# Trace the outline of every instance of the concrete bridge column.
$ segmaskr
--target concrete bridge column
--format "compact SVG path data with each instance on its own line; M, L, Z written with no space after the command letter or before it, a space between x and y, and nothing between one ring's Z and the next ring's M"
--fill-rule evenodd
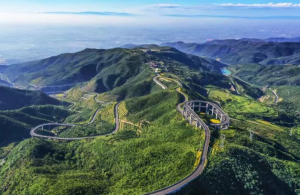
M196 120L194 120L195 126L198 127L198 121Z
M185 114L185 119L188 120L189 114L188 116L188 111L186 109Z
M195 105L194 101L191 106L192 110L194 110L195 106Z
M196 125L194 126L198 127L198 121L196 119Z
M206 104L206 114L208 114L209 109L208 108L208 104Z
M193 124L195 120L195 118L193 114L191 114L191 118L190 125L194 125Z

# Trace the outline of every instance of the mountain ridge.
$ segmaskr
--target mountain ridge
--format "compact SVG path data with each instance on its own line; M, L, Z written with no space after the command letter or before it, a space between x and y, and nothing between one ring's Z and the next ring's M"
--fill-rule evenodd
M215 40L207 42L201 44L193 43L176 42L172 43L164 43L160 45L164 46L168 46L173 47L183 52L199 56L204 56L210 58L217 59L222 62L233 65L235 64L252 63L256 63L264 65L272 65L295 64L300 64L300 42L270 42L262 40L252 39L242 39L238 40L234 39L229 39L227 40Z
M1 71L4 74L10 79L12 83L21 84L28 84L40 86L40 87L52 85L61 85L88 82L95 79L96 87L98 92L104 92L127 82L127 79L131 77L134 74L139 74L135 71L142 71L141 65L146 64L153 59L159 60L168 61L170 67L172 60L177 62L185 66L189 66L195 69L199 69L207 71L215 71L221 73L219 69L227 66L217 61L186 54L177 50L178 49L167 47L160 47L156 45L146 45L142 48L135 48L131 49L117 48L105 50L101 49L86 49L80 52L63 54L41 60L12 65ZM113 77L117 77L120 79L111 82ZM144 51L144 48L148 47L149 51ZM117 72L111 69L119 70Z

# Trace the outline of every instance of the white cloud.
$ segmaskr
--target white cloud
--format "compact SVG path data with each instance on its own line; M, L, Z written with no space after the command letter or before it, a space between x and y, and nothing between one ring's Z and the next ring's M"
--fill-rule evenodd
M156 5L152 5L152 7L163 8L178 8L181 6L177 4L154 4Z
M293 8L297 7L300 8L300 4L288 3L289 2L278 3L274 3L270 2L272 3L262 4L236 4L232 3L220 4L220 6L227 7L243 7L260 8Z

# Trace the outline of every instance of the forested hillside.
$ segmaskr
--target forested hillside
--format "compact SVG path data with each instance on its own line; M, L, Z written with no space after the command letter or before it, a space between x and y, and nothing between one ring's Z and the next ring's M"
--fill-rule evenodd
M174 184L191 174L198 166L199 162L203 162L204 170L201 176L175 193L180 194L210 194L214 195L263 194L287 195L299 193L300 185L299 118L295 115L289 115L277 104L261 101L262 97L270 95L270 91L264 90L259 84L268 84L271 78L263 71L276 73L281 71L290 74L290 78L280 77L275 83L285 79L290 85L298 79L291 73L296 71L297 66L283 66L280 70L275 66L266 67L261 65L237 66L229 67L233 74L229 76L222 75L220 69L228 66L217 61L186 54L169 47L159 47L154 45L132 46L133 49L91 50L82 51L87 58L80 58L81 54L64 54L62 58L69 56L63 63L73 62L67 67L93 67L93 74L81 80L85 82L56 97L73 103L68 107L48 105L27 107L16 110L0 112L0 118L7 127L0 136L12 141L27 138L29 127L51 121L76 124L76 127L40 129L38 133L42 133L57 138L77 138L85 136L99 136L75 141L55 141L33 138L22 141L16 146L1 147L4 159L0 159L0 194L6 195L15 194L124 194L146 194ZM190 100L205 100L219 105L230 117L230 125L228 129L218 130L211 126L209 143L208 156L200 160L206 137L205 131L189 124L178 110L184 97ZM44 67L54 74L67 74L63 71L57 72L55 66L64 66L57 61L48 64L46 59ZM38 82L47 84L65 83L66 80L55 81L56 75L49 75L41 78ZM247 75L247 70L260 82L255 85L242 80L237 76ZM32 67L31 73L25 73L23 79L28 74L28 82L32 82L37 74ZM96 62L89 66L90 59L88 51L90 51ZM116 115L120 126L115 133L110 134L116 127ZM207 117L205 113L194 111L202 118ZM12 69L19 70L16 64ZM71 80L75 82L76 78L72 76ZM78 56L78 61L71 57ZM158 84L157 79L165 88ZM99 56L105 58L102 62ZM214 119L205 119L213 121L218 122Z
M233 70L234 68L235 75L239 77L244 79L244 80L254 84L264 86L262 85L277 86L288 85L295 86L299 86L300 84L300 66L296 65L282 66L275 65L269 66L264 66L256 64L246 64L244 65L232 66Z
M66 104L48 96L42 92L40 91L33 91L23 90L12 88L11 88L0 86L0 110L8 110L21 108L26 106L35 105L44 105L48 104L55 105L59 105Z
M0 140L1 146L10 144L12 142L17 142L30 137L29 130L30 132L31 128L40 124L45 123L61 121L71 114L75 114L71 111L67 110L62 107L60 107L49 105L44 106L35 106L25 107L20 109L7 111L0 111Z
M199 56L204 56L206 57L220 60L221 62L233 65L238 64L244 64L255 63L265 65L276 65L293 64L300 65L300 42L273 42L261 40L243 39L238 40L216 40L200 44L194 43L184 43L184 42L166 43L161 45L173 47L183 52L184 52Z
M225 66L219 62L185 54L175 49L167 47L157 47L156 49L145 52L145 50L139 49L123 49L119 48L106 50L87 49L78 53L70 54L64 54L46 59L38 61L24 63L10 66L2 71L13 83L22 85L27 84L37 85L41 87L46 86L52 86L81 83L89 81L94 78L96 85L95 87L97 92L102 92L110 90L126 82L131 78L138 75L144 69L143 65L150 61L152 56L159 56L163 62L166 59L170 61L174 61L186 66L189 66L201 70L212 70L220 72L220 68ZM152 54L149 58L148 54Z

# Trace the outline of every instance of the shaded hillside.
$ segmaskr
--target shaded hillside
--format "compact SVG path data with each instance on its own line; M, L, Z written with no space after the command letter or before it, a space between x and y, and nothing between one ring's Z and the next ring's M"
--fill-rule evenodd
M74 113L61 107L49 105L44 106L37 106L25 107L21 109L6 111L0 111L0 144L6 145L12 142L20 141L26 138L29 138L30 136L29 132L31 128L40 124L56 121L61 121L68 116Z
M68 105L68 103L57 100L48 96L42 92L38 91L18 90L20 89L9 88L0 86L0 147L4 145L10 144L12 142L17 142L30 137L29 132L31 128L40 124L45 123L56 121L60 121L65 118L73 112L69 111L62 107L58 107L59 104L64 106ZM0 149L0 157L2 155Z
M184 43L184 42L166 43L161 45L170 46L180 50L184 52L200 56L204 56L215 59L218 59L222 62L230 64L257 63L265 65L300 64L300 42L285 42L279 43L273 42L269 42L262 40L243 39L239 40L217 40L201 44L193 43Z
M0 78L0 86L8 86L6 87L13 86L11 84L4 80L1 80Z
M46 85L54 85L75 83L87 81L96 75L98 71L109 65L116 63L125 56L126 56L126 52L122 52L121 50L108 50L110 51L91 49L87 49L80 52L72 54L63 54L42 60L14 65L9 66L4 72L10 79L14 83L25 84L29 83L41 86Z
M177 182L193 171L199 155L199 142L204 143L204 131L190 126L176 109L181 97L173 88L166 90L161 89L149 95L127 99L121 103L119 109L120 119L136 124L146 121L142 127L126 125L118 132L108 137L70 142L58 142L34 138L22 142L8 155L7 160L0 169L0 193L5 194L13 194L20 191L31 194L75 194L79 192L83 194L145 194ZM209 101L217 100L231 117L247 117L250 121L234 119L228 130L216 131L211 131L211 141L207 165L202 176L178 192L184 194L222 194L226 195L239 194L295 194L296 189L300 189L299 176L299 160L298 139L290 137L285 128L276 126L266 121L260 122L263 117L275 117L276 113L273 109L262 104L249 97L241 95L236 95L228 90L228 82L227 77L211 73L195 71L184 66L177 62L173 62L172 71L163 73L166 77L176 73L182 73L173 77L179 76L184 84L192 82L209 91ZM226 134L225 148L220 148L220 133ZM249 139L248 127L257 132L252 140ZM190 95L195 90L182 87L183 91ZM193 99L200 99L200 95L194 94ZM112 90L123 88L126 84ZM139 80L137 76L134 80Z
M138 124L142 116L152 124L147 128L143 128L140 133L129 127L109 137L70 142L55 142L39 139L24 140L8 155L6 163L0 169L0 194L14 194L20 191L31 194L79 194L125 194L144 194L171 184L184 177L193 170L195 152L199 144L199 139L203 140L204 136L199 134L200 130L196 130L186 124L184 120L178 120L179 113L175 110L179 95L175 92L162 91L150 95L126 100L121 108L128 112L128 120ZM164 121L173 121L168 124ZM123 117L122 112L119 117Z
M225 65L214 60L206 59L195 56L185 54L173 48L165 47L159 47L155 45L144 46L151 49L146 52L143 48L125 49L119 48L107 50L85 49L87 50L72 54L64 54L39 61L31 62L9 66L5 71L1 71L14 83L21 84L31 84L41 86L64 85L85 82L92 80L93 86L89 86L95 91L100 92L104 92L120 86L129 82L132 78L137 76L150 66L147 63L154 61L163 63L167 66L171 66L175 63L181 64L183 66L187 66L200 71L215 71L220 72L220 68L225 67Z
M44 105L49 104L56 105L60 105L63 104L59 101L55 99L48 96L42 92L40 91L33 91L23 90L11 88L0 86L0 110L8 110L21 108L26 106L35 105Z
M300 85L300 67L298 66L280 66L276 65L268 66L264 66L256 64L250 64L248 65L244 65L232 66L236 72L235 75L243 79L248 82L263 86L263 85L276 86L289 85L293 86Z
M234 71L236 76L242 79L247 82L262 86L268 86L272 89L275 90L279 98L278 107L283 110L287 113L294 115L299 115L298 111L300 108L299 96L300 82L300 66L280 66L278 65L266 66L255 64L245 65L231 66L230 69ZM271 93L270 97L274 97L273 93Z

